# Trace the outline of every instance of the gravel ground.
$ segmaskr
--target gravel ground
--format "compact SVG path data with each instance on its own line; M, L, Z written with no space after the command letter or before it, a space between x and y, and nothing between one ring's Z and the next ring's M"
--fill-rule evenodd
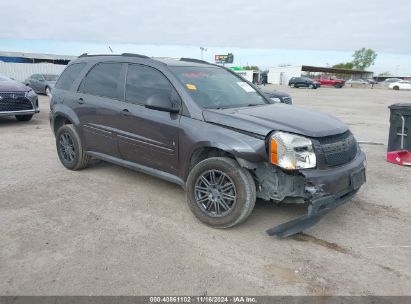
M411 102L411 92L346 88L341 89L327 88L313 90L276 87L292 94L295 104L335 115L345 121L359 140L377 142L385 145L361 145L368 158L367 182L355 199L330 213L319 223L304 233L282 241L266 235L265 230L300 215L306 211L301 206L281 205L258 201L255 210L245 223L228 230L211 229L198 222L190 212L185 202L185 194L178 186L152 177L102 162L97 163L84 170L75 172L67 170L60 164L55 149L54 138L48 124L48 99L40 96L42 112L28 123L18 122L12 118L0 118L0 295L186 295L215 294L290 295L411 295L411 168L397 166L384 162L389 124L388 104L401 101Z

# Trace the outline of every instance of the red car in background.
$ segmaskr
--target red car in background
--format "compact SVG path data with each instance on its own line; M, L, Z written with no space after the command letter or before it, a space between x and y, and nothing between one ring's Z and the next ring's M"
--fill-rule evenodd
M331 77L319 76L321 77L315 79L313 80L319 82L321 86L333 86L336 88L342 88L344 85L346 80L338 79L332 76Z

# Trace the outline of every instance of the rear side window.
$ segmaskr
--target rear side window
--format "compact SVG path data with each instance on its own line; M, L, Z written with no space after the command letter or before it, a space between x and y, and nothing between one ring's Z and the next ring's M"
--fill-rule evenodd
M121 77L122 63L99 63L90 70L83 80L80 86L79 91L83 93L91 94L92 95L105 97L118 99L118 85Z
M78 64L73 64L67 67L63 72L59 78L55 86L55 88L59 89L68 90L71 88L75 80L81 72L86 65L86 63L76 63Z
M175 90L169 81L162 73L155 69L150 67L136 64L130 64L128 67L126 85L126 101L130 103L145 105L148 98L153 95L158 94L162 94L167 95L171 97L172 92Z

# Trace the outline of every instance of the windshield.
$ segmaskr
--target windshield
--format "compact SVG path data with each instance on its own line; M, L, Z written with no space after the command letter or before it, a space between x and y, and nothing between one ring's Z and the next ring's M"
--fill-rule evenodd
M45 80L48 81L56 81L58 77L58 75L44 74L43 75Z
M247 106L262 105L267 103L263 97L258 93L247 83L237 76L222 68L210 67L170 67L171 70L184 85L191 96L198 104L204 108L220 109L227 108L242 107Z
M10 81L10 79L4 76L0 75L0 81Z

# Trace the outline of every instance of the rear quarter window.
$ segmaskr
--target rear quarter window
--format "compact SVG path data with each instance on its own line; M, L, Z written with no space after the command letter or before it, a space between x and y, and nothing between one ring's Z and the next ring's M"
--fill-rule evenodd
M73 84L76 79L80 74L86 65L86 63L76 63L78 64L73 64L69 66L64 70L56 83L55 88L59 89L68 90L72 87Z

